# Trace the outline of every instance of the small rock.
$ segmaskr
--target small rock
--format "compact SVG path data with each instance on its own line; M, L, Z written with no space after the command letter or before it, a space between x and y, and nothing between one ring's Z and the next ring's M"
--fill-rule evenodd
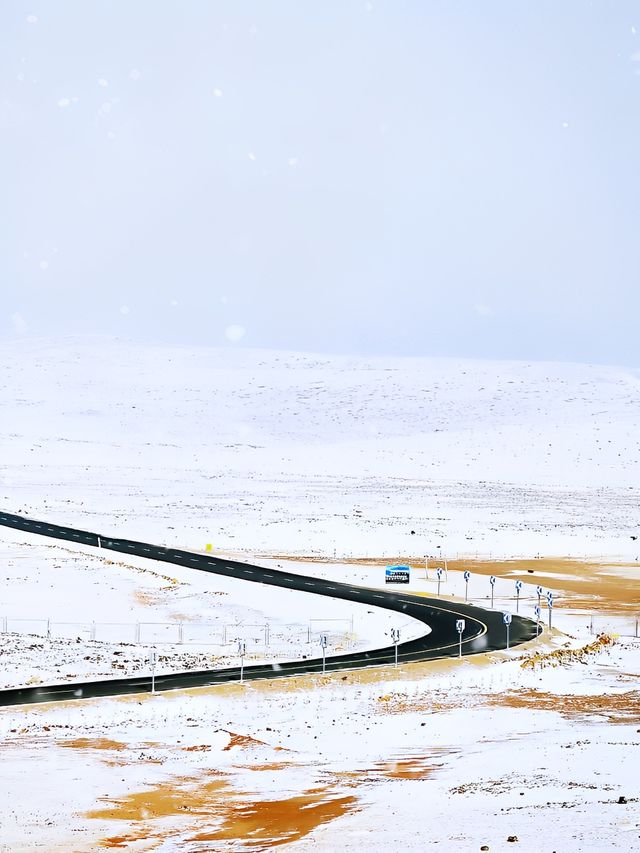
M490 849L488 845L482 845L480 848L481 851L489 851L489 849Z
M515 835L511 835L507 837L507 842L518 842L518 837Z
M626 797L622 796L620 796L617 802L619 804L627 804L627 801Z

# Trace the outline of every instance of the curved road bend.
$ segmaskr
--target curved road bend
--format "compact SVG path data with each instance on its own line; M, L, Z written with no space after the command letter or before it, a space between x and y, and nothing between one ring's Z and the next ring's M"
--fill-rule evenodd
M250 564L98 534L0 512L0 525L57 539L166 562L216 574L385 608L419 620L432 629L429 633L398 645L398 662L415 662L458 655L459 637L456 628L456 619L465 618L466 625L462 639L462 654L505 649L506 635L501 613L458 602L362 587L340 582L261 567ZM0 690L0 706L149 692L151 688L151 675ZM156 691L213 685L240 680L240 667L164 674L155 676ZM322 658L316 658L243 667L245 680L266 679L322 671ZM379 649L326 657L326 672L375 666L393 663L395 651L392 644ZM516 645L536 637L536 627L533 621L513 614L510 630L510 645Z

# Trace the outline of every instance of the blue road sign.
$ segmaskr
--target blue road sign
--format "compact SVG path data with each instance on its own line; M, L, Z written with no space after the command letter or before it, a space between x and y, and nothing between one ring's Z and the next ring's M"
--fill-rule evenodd
M385 572L385 583L410 583L410 566L404 565L396 565L394 566L387 566Z

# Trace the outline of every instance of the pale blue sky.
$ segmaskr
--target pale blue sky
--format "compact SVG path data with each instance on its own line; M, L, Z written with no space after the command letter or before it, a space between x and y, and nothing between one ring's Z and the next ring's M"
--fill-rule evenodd
M106 332L156 342L202 343L350 352L576 360L640 365L638 260L640 225L640 7L634 2L467 0L296 2L59 1L3 3L0 9L0 111L3 225L0 231L0 336Z

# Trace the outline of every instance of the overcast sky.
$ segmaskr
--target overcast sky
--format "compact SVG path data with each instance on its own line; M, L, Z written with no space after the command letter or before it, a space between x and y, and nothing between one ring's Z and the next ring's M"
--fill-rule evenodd
M320 2L179 0L7 2L0 5L0 117L2 225L0 232L0 337L106 332L148 341L316 350L330 352L577 360L640 365L640 9L635 2L452 0L324 0Z

